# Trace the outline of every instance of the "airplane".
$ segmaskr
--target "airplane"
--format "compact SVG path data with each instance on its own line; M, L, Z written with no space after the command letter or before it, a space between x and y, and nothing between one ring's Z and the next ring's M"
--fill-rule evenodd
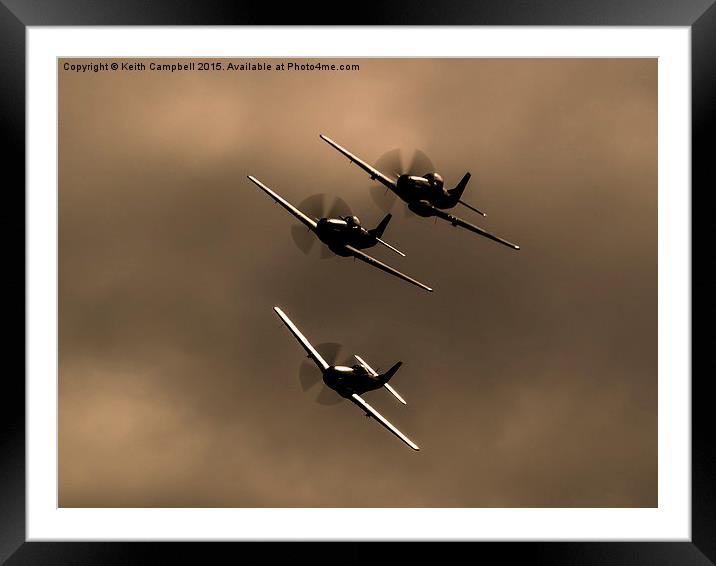
M347 216L343 218L327 218L313 219L302 212L254 177L249 174L248 178L278 203L291 213L322 241L334 254L344 257L351 256L390 274L398 277L429 292L434 291L430 287L402 273L396 269L364 253L360 249L371 247L379 243L403 256L406 255L381 239L382 234L390 220L390 215L386 216L375 229L367 230L362 227L358 218L354 216Z
M454 226L459 226L518 251L521 247L503 239L449 213L444 210L460 204L484 216L484 213L461 200L462 195L470 178L470 172L466 173L456 187L452 189L445 189L443 178L438 173L430 172L421 175L400 174L396 173L397 179L392 178L363 161L327 136L320 134L320 138L337 150L369 174L372 180L377 180L389 189L402 200L408 204L408 209L421 217L428 217L433 216L447 221Z
M352 366L336 365L330 365L311 344L291 320L279 307L275 305L273 309L304 349L308 357L315 363L322 374L324 384L342 397L349 400L366 412L366 417L372 417L411 448L416 451L420 450L419 446L400 431L361 397L361 394L384 387L390 391L401 403L405 404L404 399L387 384L403 363L399 361L383 374L379 374L358 356L354 356L359 363Z

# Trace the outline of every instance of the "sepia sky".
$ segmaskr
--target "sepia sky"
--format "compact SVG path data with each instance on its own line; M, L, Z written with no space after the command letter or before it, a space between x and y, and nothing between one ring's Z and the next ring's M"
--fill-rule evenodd
M657 60L651 59L366 59L352 72L283 71L85 72L59 71L59 265L60 345L59 406L59 505L69 507L649 507L657 506ZM370 196L371 179L318 137L322 132L370 163L397 146L408 157L416 147L425 151L451 187L469 170L473 175L463 199L488 213L485 219L462 207L455 213L523 247L517 252L439 221L406 217L399 202L384 238L408 254L406 259L375 247L370 253L435 288L432 295L350 258L320 259L317 250L305 257L290 238L293 218L245 178L251 173L296 205L318 191L342 197L369 228L384 215ZM297 374L304 352L270 309L279 304L313 343L338 342L384 370L400 359L405 364L390 382L409 403L403 406L384 390L363 397L422 447L416 454L347 401L328 407L314 402L317 391L302 392Z

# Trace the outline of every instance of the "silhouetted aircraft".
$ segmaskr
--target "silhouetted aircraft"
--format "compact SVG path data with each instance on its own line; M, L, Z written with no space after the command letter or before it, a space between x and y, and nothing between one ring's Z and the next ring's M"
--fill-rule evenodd
M442 177L436 172L425 172L420 175L393 171L388 172L398 177L394 179L368 164L328 137L321 134L321 138L369 174L371 178L380 182L408 205L408 209L419 216L440 218L449 222L454 226L459 226L516 250L520 247L444 211L457 205L461 204L485 217L484 213L461 200L462 195L470 178L470 172L466 174L454 189L445 189ZM413 169L421 162L432 170L432 166L422 152L416 152L416 157L408 170ZM395 169L400 169L398 150L384 156L383 160L393 162Z
M359 395L385 387L401 402L405 404L403 398L387 384L403 363L398 362L383 374L379 374L358 356L354 356L359 363L352 366L329 364L319 352L304 336L295 325L278 306L273 309L305 350L308 356L316 365L320 371L325 385L342 397L351 401L364 411L368 417L372 417L388 430L414 450L419 451L419 447L401 432Z
M380 243L388 247L401 255L405 254L380 239L390 219L390 215L386 216L377 227L371 230L367 230L361 226L358 218L354 216L347 216L343 218L321 218L313 219L308 216L292 205L253 176L247 176L250 180L292 214L312 232L335 254L344 257L352 256L366 263L428 291L432 293L433 289L364 253L360 249L368 248Z

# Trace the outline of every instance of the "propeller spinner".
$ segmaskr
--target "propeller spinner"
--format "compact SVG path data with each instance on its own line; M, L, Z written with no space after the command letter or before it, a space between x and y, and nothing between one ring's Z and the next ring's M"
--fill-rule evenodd
M326 204L328 200L326 193L318 193L307 198L299 204L298 208L311 217L317 220L327 217L334 218L353 216L351 209L345 201L339 197L334 197L329 208ZM291 234L295 244L304 254L309 254L316 243L316 238L304 225L296 225L291 228ZM335 257L329 249L321 247L321 258L324 259Z
M303 391L307 392L312 389L320 382L321 386L315 399L319 404L326 405L335 405L343 399L322 382L322 376L321 372L314 363L308 360L304 360L299 369L299 380ZM316 349L319 353L326 361L329 365L339 365L337 361L340 359L344 348L342 344L336 343L324 343L316 346ZM346 361L340 365L347 365L350 363Z
M416 175L421 176L434 172L434 165L428 156L422 150L416 149L409 163L405 167L402 157L402 153L400 149L396 148L385 153L375 162L375 168L388 174L393 174L398 177L402 175ZM370 193L375 203L385 212L390 212L395 204L397 197L394 192L390 191L380 184L376 184L371 188ZM408 218L415 216L405 207L405 214Z

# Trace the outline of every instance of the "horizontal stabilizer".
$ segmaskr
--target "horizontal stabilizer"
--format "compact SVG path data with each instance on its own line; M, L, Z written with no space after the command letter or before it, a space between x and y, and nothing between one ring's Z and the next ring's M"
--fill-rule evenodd
M377 242L390 249L394 252L403 257L405 257L405 253L404 253L396 248L390 244L379 238L376 238Z
M407 405L407 403L397 391L387 383L385 383L384 386L387 390L393 394L398 401L405 405Z
M461 204L471 210L483 216L484 217L486 217L486 213L461 200L458 200L459 204Z

